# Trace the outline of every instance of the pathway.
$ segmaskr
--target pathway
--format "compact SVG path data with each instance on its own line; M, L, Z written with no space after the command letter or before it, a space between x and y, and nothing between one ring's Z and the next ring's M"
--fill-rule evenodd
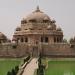
M37 58L33 58L29 64L28 64L24 70L23 74L21 75L34 75L35 69L39 68L38 67L37 59L38 60Z

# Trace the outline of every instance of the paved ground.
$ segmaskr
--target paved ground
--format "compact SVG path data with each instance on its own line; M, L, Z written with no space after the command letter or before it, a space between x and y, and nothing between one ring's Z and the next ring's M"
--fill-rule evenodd
M29 64L28 64L24 70L24 71L23 75L34 75L35 68L36 70L38 67L37 59L38 60L37 58L33 58Z

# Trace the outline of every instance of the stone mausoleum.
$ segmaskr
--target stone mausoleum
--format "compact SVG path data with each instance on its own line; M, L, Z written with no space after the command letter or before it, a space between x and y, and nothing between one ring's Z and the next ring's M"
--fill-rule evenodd
M61 43L63 39L63 33L61 29L62 28L57 28L55 22L55 20L51 20L50 17L40 10L38 6L37 9L34 11L29 15L25 18L23 18L23 20L21 22L21 27L17 27L15 32L13 36L13 37L15 41L21 43L19 42L23 42L29 44L34 44L32 45L43 43L53 44L54 43Z
M34 56L38 56L40 52L44 55L46 56L50 56L55 57L53 56L62 57L74 57L75 55L75 51L74 42L73 45L70 43L63 43L63 33L62 29L57 27L56 25L56 21L55 20L51 20L51 18L49 16L39 9L39 6L37 6L36 10L32 12L32 13L25 17L21 20L21 26L16 28L14 33L13 38L11 44L10 42L6 42L7 38L6 40L6 37L2 37L4 38L0 37L0 42L1 43L0 46L1 47L0 50L0 56L3 57L1 56L10 57L20 57L24 56L28 54L30 54ZM0 33L0 36L3 34L1 33Z

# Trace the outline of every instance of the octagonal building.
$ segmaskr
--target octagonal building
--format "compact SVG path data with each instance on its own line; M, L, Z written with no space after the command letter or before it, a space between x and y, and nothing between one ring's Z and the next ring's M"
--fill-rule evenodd
M17 42L18 43L22 42L23 44L23 42L29 44L35 45L36 44L45 43L52 44L57 43L61 43L63 40L63 33L61 29L62 28L57 28L55 22L55 20L51 20L51 18L46 14L40 10L38 6L37 7L35 11L34 11L26 17L21 20L21 26L16 28L16 29L13 36L13 40Z

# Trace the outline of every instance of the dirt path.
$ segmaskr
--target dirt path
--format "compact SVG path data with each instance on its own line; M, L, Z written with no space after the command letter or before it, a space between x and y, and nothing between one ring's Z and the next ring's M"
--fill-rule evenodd
M34 75L35 68L36 70L38 67L37 59L38 60L37 58L33 58L29 64L28 64L24 70L24 73L21 75Z

